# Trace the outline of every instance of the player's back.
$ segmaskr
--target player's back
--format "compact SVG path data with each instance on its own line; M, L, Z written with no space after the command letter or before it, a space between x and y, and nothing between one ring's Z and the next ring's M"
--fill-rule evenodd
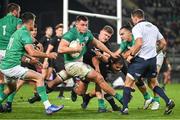
M143 44L139 53L139 56L143 58L148 59L156 56L157 52L156 54L156 42L161 39L162 39L162 36L157 27L151 23L146 21L142 22L141 22L134 26L134 29L133 27L132 32L136 40L139 37L141 37L143 41Z
M30 33L25 26L22 26L22 27L13 33L10 39L9 43L7 47L5 56L0 65L1 70L2 69L6 69L11 68L17 65L20 65L21 64L21 60L22 56L26 53L25 47L23 47L27 44L31 44L33 43L32 40Z
M0 20L0 50L6 50L6 48L9 42L9 40L11 36L16 30L18 25L20 25L22 23L21 19L18 18L14 16L10 13L8 14L4 17L1 19Z

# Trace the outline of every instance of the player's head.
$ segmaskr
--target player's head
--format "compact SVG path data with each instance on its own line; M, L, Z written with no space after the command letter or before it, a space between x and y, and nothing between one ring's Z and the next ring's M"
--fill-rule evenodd
M63 35L63 24L61 23L57 25L56 25L55 29L56 35L57 36L59 37Z
M131 19L134 25L138 23L139 21L144 20L144 11L140 9L135 9L137 10L132 11L131 15Z
M31 31L31 35L34 39L37 35L37 25L35 24L33 29Z
M76 24L77 30L81 33L83 33L87 32L88 28L88 18L85 16L77 16L76 19Z
M117 72L121 70L124 64L124 61L122 57L119 57L115 59L111 59L111 63L110 67L111 65L111 70L115 72Z
M124 25L126 26L122 26L120 29L119 34L122 40L129 41L129 42L132 41L132 37L131 26L129 25Z
M27 28L31 31L33 30L35 23L35 17L36 17L33 13L29 12L26 12L22 14L21 18L23 22L24 26L25 24Z
M20 17L20 13L21 9L19 5L14 3L9 3L11 4L8 4L7 8L7 12L12 14L13 15L17 17Z
M47 26L45 29L45 36L47 37L51 37L53 34L53 28L51 26Z
M100 32L98 39L102 42L104 43L108 41L114 33L114 31L112 27L107 25L103 27L103 28Z

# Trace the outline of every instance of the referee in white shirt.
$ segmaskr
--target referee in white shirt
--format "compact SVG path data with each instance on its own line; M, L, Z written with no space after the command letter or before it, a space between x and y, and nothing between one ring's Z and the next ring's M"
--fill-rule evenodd
M147 78L154 92L158 94L166 103L166 109L164 113L165 114L169 114L171 113L174 106L175 106L174 102L167 97L162 88L160 88L158 84L156 74L157 76L156 56L158 51L164 48L166 46L166 42L156 26L149 22L144 19L144 12L140 9L136 9L138 10L134 10L131 14L131 18L134 25L135 25L132 30L135 40L135 44L130 54L127 59L130 63L128 67L128 72L126 78L125 85L123 93L123 107L121 111L122 114L128 114L128 103L130 100L131 93L131 89L136 81L143 77L143 78ZM156 49L157 41L159 41L159 43L158 50Z

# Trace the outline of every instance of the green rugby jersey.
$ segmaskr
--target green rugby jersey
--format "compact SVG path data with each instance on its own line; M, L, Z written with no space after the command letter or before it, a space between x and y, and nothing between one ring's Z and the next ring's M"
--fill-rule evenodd
M0 19L0 50L6 50L7 46L9 42L9 40L12 34L16 31L17 27L17 25L18 25L22 24L22 20L14 16L10 13L8 14L4 17Z
M122 41L120 45L120 48L121 52L125 52L126 51L131 47L134 45L135 45L135 40L133 34L132 36L132 41L128 42L130 41L122 40Z
M87 43L91 42L93 39L94 38L92 34L89 30L85 33L82 33L78 32L76 27L72 28L67 32L63 35L62 39L69 41L67 42L78 41L82 44L84 44L82 51L81 51L79 56L75 58L74 58L69 54L64 54L64 59L65 63L73 62L78 60L82 58L85 53L87 49Z
M26 44L32 44L33 42L32 38L30 33L25 26L22 26L21 28L14 32L10 39L9 43L7 47L5 56L0 65L0 69L8 69L16 66L21 64L21 59L26 52L25 47Z

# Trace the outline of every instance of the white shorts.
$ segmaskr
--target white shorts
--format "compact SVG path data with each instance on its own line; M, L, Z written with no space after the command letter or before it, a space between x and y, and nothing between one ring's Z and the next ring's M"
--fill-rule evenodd
M124 86L124 82L121 76L119 77L115 80L114 80L112 84L113 88L119 87L120 86Z
M0 64L2 60L5 56L6 50L0 50Z
M73 77L79 76L77 77L79 77L83 80L84 80L88 73L94 69L89 65L86 64L82 62L72 62L70 63L65 64L65 69L68 74Z
M162 65L164 60L164 55L162 51L156 56L157 61L156 62L157 66L159 66L161 68Z
M14 67L9 69L2 70L0 71L4 74L5 78L5 82L7 83L12 82L14 82L19 79L24 79L24 78L26 74L29 69L21 66L19 65L18 65Z

